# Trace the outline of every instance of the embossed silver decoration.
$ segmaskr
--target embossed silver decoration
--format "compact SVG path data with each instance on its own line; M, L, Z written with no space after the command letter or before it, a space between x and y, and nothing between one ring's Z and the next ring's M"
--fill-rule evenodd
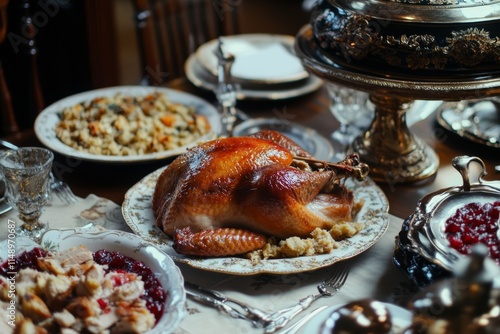
M498 66L500 62L500 33L497 27L500 22L500 17L486 25L487 29L475 27L478 25L485 26L481 19L470 18L472 11L469 7L475 3L483 6L496 1L388 1L400 4L406 4L407 10L401 5L391 6L386 1L354 1L354 5L344 7L344 0L330 2L342 8L337 10L320 5L321 11L314 19L312 23L320 46L329 52L336 53L346 61L359 60L380 62L390 66L407 68L413 70L429 69L436 70L454 70L479 66ZM422 8L441 12L441 16L445 19L445 10L450 10L449 5L459 6L463 11L463 22L458 21L449 29L434 29L439 17L421 17L427 14ZM382 5L385 3L387 8L385 12L379 9L367 7L367 3ZM412 9L417 11L416 15L411 14ZM488 11L492 9L487 6L483 11ZM398 24L397 30L390 28ZM387 14L394 9L395 14Z
M375 181L393 184L423 181L435 175L439 165L439 157L425 141L413 135L406 124L406 112L414 100L440 100L451 101L486 98L500 94L500 0L466 1L401 1L379 0L321 0L310 24L304 26L297 35L295 49L305 68L324 80L370 93L370 99L375 106L375 117L369 129L353 142L350 150L359 153L362 161L370 165L370 175Z

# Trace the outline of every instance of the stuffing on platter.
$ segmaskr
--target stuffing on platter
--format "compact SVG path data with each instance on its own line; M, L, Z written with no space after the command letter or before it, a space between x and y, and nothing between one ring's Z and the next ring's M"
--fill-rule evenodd
M160 92L156 92L142 96L131 96L120 94L110 97L100 97L74 105L63 110L55 130L57 138L67 145L75 149L97 155L125 156L147 154L175 149L195 142L210 131L211 127L205 116L196 113L195 107L173 102L164 94Z
M145 264L115 252L103 250L93 253L83 245L58 253L51 253L39 247L23 253L16 259L17 270L12 270L8 262L4 263L0 269L0 310L14 317L2 316L0 323L1 334L18 333L31 333L44 334L61 333L66 334L89 333L144 333L153 328L158 321L165 307L166 293L150 269ZM6 323L9 318L14 324ZM15 279L15 285L10 284Z
M345 186L343 180L350 178L362 180L367 176L368 166L360 162L356 153L335 164L317 160L288 138L277 132L266 130L244 137L223 138L203 143L190 149L172 162L158 178L152 198L152 206L157 225L174 240L173 248L180 254L207 257L238 255L246 254L254 261L260 258L292 257L328 253L336 247L336 241L353 236L363 228L363 222L355 222L355 216L363 204L355 200L353 192Z

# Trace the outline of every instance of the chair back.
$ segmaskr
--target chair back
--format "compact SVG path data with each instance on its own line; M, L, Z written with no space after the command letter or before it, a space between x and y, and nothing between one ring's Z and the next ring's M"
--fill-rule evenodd
M221 36L239 34L238 17L242 0L133 0L135 13L142 70L142 83L149 85L161 85L167 81L184 76L184 64L187 58L203 43Z

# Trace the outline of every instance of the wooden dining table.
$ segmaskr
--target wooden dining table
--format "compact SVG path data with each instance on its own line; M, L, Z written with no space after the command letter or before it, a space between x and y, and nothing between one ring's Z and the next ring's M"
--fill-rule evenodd
M451 165L452 158L462 155L477 156L485 162L487 173L486 180L500 179L500 174L495 172L495 166L500 164L500 156L497 150L475 144L446 131L437 124L435 114L431 114L412 125L410 129L414 135L421 137L435 150L440 160L439 170L434 177L417 183L407 184L388 182L378 184L388 200L390 215L377 243L362 249L354 256L342 259L351 269L346 284L333 298L321 298L294 319L291 324L322 306L325 312L349 301L370 298L406 307L416 287L409 283L408 277L393 264L394 241L400 231L404 219L413 213L420 198L425 195L449 187L462 185L462 177ZM77 196L83 199L77 206L54 204L47 210L55 226L73 227L81 221L77 211L92 205L101 197L111 201L108 207L121 216L120 207L128 190L147 175L169 163L173 159L135 163L107 163L78 160L56 154L54 173L66 182ZM303 297L317 293L317 285L328 275L332 266L321 266L314 270L278 274L240 275L225 272L219 268L209 270L193 267L185 263L177 263L185 280L210 288L219 290L234 298L270 312L296 304ZM271 101L239 101L237 107L253 118L261 117L276 118L312 128L329 140L331 133L340 126L329 110L330 102L326 89L322 87L316 91L306 95L290 99ZM265 331L246 320L232 318L216 309L188 299L185 308L185 316L174 333L180 334L218 331L222 333L236 332L261 334ZM183 78L169 83L167 87L194 94L216 104L214 93L201 90ZM41 145L32 129L4 138L20 146ZM116 229L130 231L122 217L116 222ZM342 149L332 142L335 150ZM308 322L309 326L313 326L315 322Z
M462 185L462 179L459 173L453 168L451 163L453 158L461 155L476 156L482 159L486 166L487 180L500 180L500 175L494 166L500 165L500 153L498 149L484 146L466 140L453 133L449 132L437 124L435 114L431 115L411 126L411 132L423 139L432 147L439 157L440 165L435 176L416 183L399 183L389 180L378 184L388 198L390 207L389 212L395 216L405 218L413 212L420 198L427 194L449 187ZM171 160L152 161L144 163L124 163L116 164L76 160L64 156L56 155L55 168L58 175L69 184L75 194L83 198L91 193L111 200L120 205L128 189L149 173L168 164ZM268 117L296 123L312 128L331 141L330 135L340 125L329 110L330 102L325 86L307 95L285 100L244 100L238 102L237 107L253 118ZM169 82L166 87L187 92L201 97L214 104L217 102L213 93L195 87L185 79L181 78ZM20 146L33 145L41 145L32 129L5 138ZM332 141L335 150L342 149Z

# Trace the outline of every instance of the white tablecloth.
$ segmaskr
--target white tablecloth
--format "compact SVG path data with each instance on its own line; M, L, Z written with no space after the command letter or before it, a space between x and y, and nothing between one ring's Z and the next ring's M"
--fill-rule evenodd
M359 255L346 261L352 269L345 285L336 295L319 299L308 309L295 318L292 323L321 305L333 305L359 299L370 298L405 306L410 293L407 279L392 263L395 235L400 231L402 220L391 215L389 228L382 238L370 249ZM284 275L273 275L237 276L203 271L179 264L185 280L210 288L219 290L234 298L268 311L273 311L295 304L302 298L308 295L317 293L316 285L329 273L330 268L323 268L315 271ZM108 229L118 229L130 231L121 214L121 208L113 202L90 194L88 197L70 205L64 204L56 198L46 207L41 220L49 223L50 228L61 228L80 227L92 222ZM232 318L212 308L188 299L186 305L188 313L175 333L236 333L263 333L262 329L254 328L249 321ZM14 210L0 217L0 241L6 238L7 219L19 221Z

